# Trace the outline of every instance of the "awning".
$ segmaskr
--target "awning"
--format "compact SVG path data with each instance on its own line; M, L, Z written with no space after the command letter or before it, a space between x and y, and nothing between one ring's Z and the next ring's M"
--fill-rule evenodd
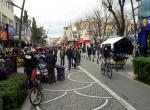
M114 43L115 43L124 38L125 37L116 37L114 38L110 38L101 43L101 48L103 44L104 45L107 44L111 45L111 48L113 51L114 47Z
M79 44L86 43L88 43L92 41L90 40L77 40L76 42L76 46L78 49Z
M115 38L110 38L101 43L102 45L105 44L114 44L115 43L125 37L117 37Z
M90 40L80 40L76 42L80 43L87 43L92 41Z

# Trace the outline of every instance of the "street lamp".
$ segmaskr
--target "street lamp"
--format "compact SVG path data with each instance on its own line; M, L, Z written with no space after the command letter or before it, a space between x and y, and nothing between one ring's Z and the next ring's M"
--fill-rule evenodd
M142 6L142 4L141 4L135 8L133 6L133 0L131 0L132 13L133 15L134 28L135 39L136 41L136 31L137 29L135 19L135 12L134 11ZM142 0L136 0L138 2Z
M136 28L135 15L133 4L133 0L131 0L131 4L133 17L134 27L134 35L136 41L136 29L138 28Z
M15 4L11 1L6 1L11 5L15 6L20 9L21 9L20 21L19 32L19 45L18 45L20 49L21 45L21 38L22 24L22 20L24 8L25 2L25 0L23 0L22 7L20 7Z

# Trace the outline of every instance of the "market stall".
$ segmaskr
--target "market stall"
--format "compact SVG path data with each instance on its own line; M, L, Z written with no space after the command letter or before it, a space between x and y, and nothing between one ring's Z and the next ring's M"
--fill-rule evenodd
M109 44L111 46L111 50L115 52L115 53L122 54L132 54L133 47L130 40L129 40L125 37L118 37L114 38L110 38L105 41L101 43L101 48L102 46L102 45Z
M123 68L123 64L124 66L128 57L127 56L131 54L132 54L133 48L133 47L130 40L125 37L115 37L117 38L112 38L108 39L105 41L101 43L101 47L102 47L107 44L108 46L108 43L110 47L112 52L112 56L113 62L111 63L116 65L114 66L118 69L119 67Z

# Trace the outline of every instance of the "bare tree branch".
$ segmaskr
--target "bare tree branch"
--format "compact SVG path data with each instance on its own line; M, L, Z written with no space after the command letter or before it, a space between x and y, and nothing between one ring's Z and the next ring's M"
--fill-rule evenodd
M118 0L120 8L121 18L120 22L119 19L119 18L112 6L112 4L111 0L103 0L102 4L111 12L115 20L117 28L117 32L119 35L120 36L124 36L125 26L124 12L124 8L125 0Z

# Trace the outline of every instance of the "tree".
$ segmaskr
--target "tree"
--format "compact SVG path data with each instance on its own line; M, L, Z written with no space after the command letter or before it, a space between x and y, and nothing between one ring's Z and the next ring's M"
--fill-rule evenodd
M36 41L37 34L37 30L36 21L34 17L33 16L32 23L31 31L32 33L32 38L31 39L32 45L36 43L35 41Z
M105 7L101 6L99 8L94 11L94 15L90 17L87 17L87 20L90 22L89 27L91 31L91 35L92 33L94 37L94 41L100 43L104 41L106 39L107 39L105 35L107 23L109 18L111 14Z
M28 15L26 10L25 9L23 19L23 23L28 26L29 24L28 19Z
M118 0L119 5L120 9L119 12L120 10L120 16L121 14L120 18L121 18L120 20L119 17L118 17L116 12L113 6L112 0L103 0L102 3L112 14L115 20L115 22L117 30L116 30L118 35L120 36L124 36L125 26L124 10L125 1L127 0Z
M46 36L45 31L42 25L41 27L37 28L37 37L36 38L37 42L43 46L44 44L45 43L46 43L45 39L47 38L47 34Z

